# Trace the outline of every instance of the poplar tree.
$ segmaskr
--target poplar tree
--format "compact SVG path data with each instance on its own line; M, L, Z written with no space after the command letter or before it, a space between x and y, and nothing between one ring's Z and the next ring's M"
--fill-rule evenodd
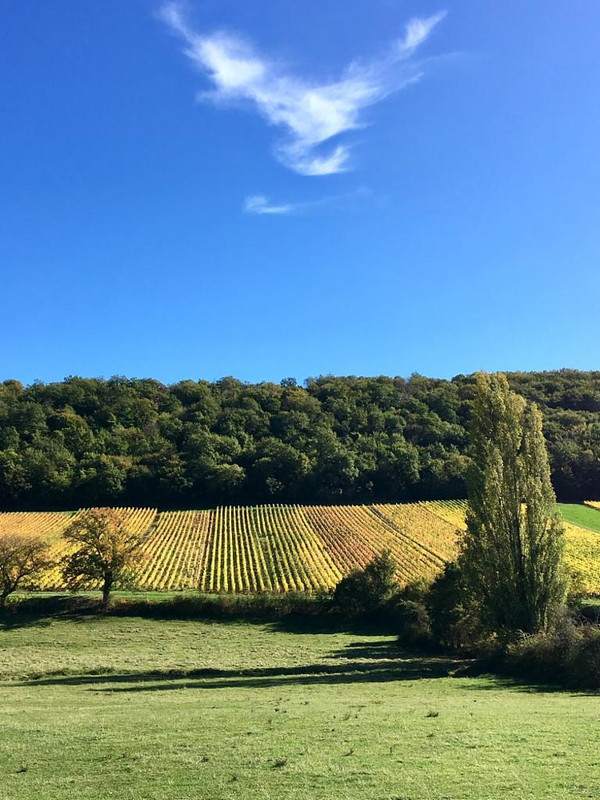
M468 480L469 500L467 515L467 530L462 543L460 561L467 584L480 605L481 620L489 630L500 634L520 630L531 633L547 627L554 609L564 600L566 588L563 563L564 531L557 509L539 408L510 390L506 375L478 374L471 429L471 466Z

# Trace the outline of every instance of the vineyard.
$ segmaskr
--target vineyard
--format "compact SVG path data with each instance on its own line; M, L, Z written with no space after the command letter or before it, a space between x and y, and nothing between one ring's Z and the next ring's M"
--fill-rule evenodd
M378 552L388 549L398 565L398 579L405 584L420 578L431 579L456 555L460 533L465 527L465 503L461 501L436 501L420 503L337 506L265 505L253 507L223 507L211 510L160 511L150 508L125 508L129 526L143 537L142 557L138 574L139 589L166 591L198 589L204 592L311 592L330 589L353 568L365 566ZM565 520L568 563L589 593L600 594L600 533ZM77 512L0 512L0 531L31 534L49 541L55 562L64 554L66 546L61 534ZM46 590L62 590L60 569L56 567L44 575L35 588ZM590 501L586 507L597 510L600 521L600 503Z

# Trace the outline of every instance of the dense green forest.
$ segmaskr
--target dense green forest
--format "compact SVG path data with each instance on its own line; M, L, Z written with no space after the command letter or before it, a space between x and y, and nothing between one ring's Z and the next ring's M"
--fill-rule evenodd
M229 503L292 502L315 503L401 501L465 496L468 429L474 382L472 376L457 376L449 381L414 375L409 378L318 377L300 386L292 378L275 383L246 384L230 377L214 382L188 380L166 386L155 380L114 377L108 380L70 377L62 382L27 386L10 379L0 385L0 505L4 508L68 508L94 504L126 504L192 508ZM600 497L600 372L563 371L509 374L510 387L542 406L556 491L562 501Z

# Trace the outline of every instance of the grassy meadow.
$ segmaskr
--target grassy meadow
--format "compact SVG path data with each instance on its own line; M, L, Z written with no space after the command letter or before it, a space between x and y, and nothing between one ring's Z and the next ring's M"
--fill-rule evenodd
M600 533L600 510L581 504L568 504L560 503L559 508L562 516L565 521L575 525L589 529Z
M276 625L102 616L25 616L13 614L7 616L0 632L0 800L106 800L253 800L285 797L289 800L433 800L524 800L542 798L574 799L600 796L600 696L548 691L488 676L470 677L467 663L400 650L393 636L347 630L303 631Z

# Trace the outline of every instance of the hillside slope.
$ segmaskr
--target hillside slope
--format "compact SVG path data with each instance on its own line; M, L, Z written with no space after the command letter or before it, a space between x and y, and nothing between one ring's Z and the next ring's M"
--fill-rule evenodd
M127 508L130 525L143 535L143 558L139 573L139 588L149 590L173 590L196 589L206 592L318 591L330 589L353 568L365 566L381 550L390 550L398 565L398 578L404 584L419 579L432 579L456 554L460 532L464 527L465 504L461 501L433 501L420 503L335 506L276 505L225 507L209 510L164 511L148 508ZM600 593L600 534L567 521L567 563L580 576L588 593ZM66 547L60 535L72 518L73 512L11 512L0 514L0 529L32 533L48 540L57 559L64 553ZM54 591L64 588L58 568L45 574L37 588Z
M90 505L149 506L180 508L266 503L338 504L416 501L464 497L469 428L474 387L474 376L457 376L450 381L414 375L409 378L380 376L375 378L322 376L299 385L291 379L276 383L247 384L230 377L215 382L186 380L167 386L155 380L115 377L108 380L71 377L62 382L24 387L17 380L0 382L0 509L65 509ZM600 483L600 372L561 371L507 374L512 389L538 404L542 411L555 491L562 502L595 497Z

